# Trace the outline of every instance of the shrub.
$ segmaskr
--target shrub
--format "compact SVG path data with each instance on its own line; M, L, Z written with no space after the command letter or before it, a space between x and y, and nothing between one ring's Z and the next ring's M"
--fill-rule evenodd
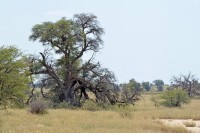
M36 101L33 101L29 104L30 108L29 112L30 112L34 114L46 114L47 112L47 105L44 101L38 100L34 100Z
M64 102L62 102L58 104L57 107L58 108L70 109L72 106L70 103Z
M91 100L86 100L88 101L85 101L82 107L82 109L89 110L90 111L95 111L104 109L101 107L95 102Z
M62 102L58 104L56 108L65 109L77 109L79 107L75 106L74 106L69 103L65 102Z
M172 90L168 90L162 93L164 94L160 97L163 99L163 102L160 103L163 105L169 107L179 107L183 104L185 104L189 103L190 100L188 95L184 90L180 89L176 89Z
M104 110L111 110L115 108L113 104L112 106L112 104L99 101L97 104L98 106Z

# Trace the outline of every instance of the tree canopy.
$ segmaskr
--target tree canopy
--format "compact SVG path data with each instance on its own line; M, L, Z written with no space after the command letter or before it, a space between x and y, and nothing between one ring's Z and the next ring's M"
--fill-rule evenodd
M154 80L153 82L155 85L156 87L157 85L157 90L159 91L163 91L163 88L164 84L163 80L157 79L158 80Z
M101 101L108 102L112 104L119 102L118 95L116 94L118 87L115 83L115 78L114 73L105 68L101 67L100 63L94 61L95 53L99 51L102 47L103 42L102 37L104 30L100 26L96 16L92 14L81 14L75 14L73 18L69 19L63 18L56 22L46 22L33 26L31 35L29 40L35 41L37 40L43 44L46 48L43 53L42 51L39 56L33 56L31 60L32 65L31 72L34 75L43 75L41 80L43 84L48 85L51 90L54 90L54 97L57 96L58 102L67 102L71 104L76 106L80 106L82 101L89 99L88 92L92 92L95 96L97 101ZM83 60L82 58L84 54L88 53L92 53L92 56L87 60ZM57 54L59 58L54 58L50 55L54 55Z
M26 59L22 54L17 48L13 46L8 46L10 47L0 47L0 92L0 106L3 107L16 105L20 106L24 104L23 103L26 97L25 94L28 88L28 81L29 83L28 76L28 65L26 61Z
M121 94L122 99L124 102L125 103L133 103L137 100L139 100L139 99L138 95L139 97L142 90L141 86L142 85L135 80L135 79L130 79L128 83L122 85L122 96Z
M172 87L175 88L180 88L187 92L190 97L197 95L199 95L200 93L200 85L198 81L199 80L196 76L191 74L190 72L189 74L185 75L182 74L178 76L174 76L171 81L172 81Z
M142 86L146 91L150 91L151 87L149 82L142 82Z

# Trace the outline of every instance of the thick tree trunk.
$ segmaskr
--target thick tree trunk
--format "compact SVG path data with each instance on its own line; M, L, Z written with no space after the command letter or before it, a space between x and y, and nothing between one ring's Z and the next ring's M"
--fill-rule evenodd
M64 92L65 98L65 102L70 103L72 105L76 105L77 103L75 100L75 91L73 85L72 87L72 83L69 83L65 85Z

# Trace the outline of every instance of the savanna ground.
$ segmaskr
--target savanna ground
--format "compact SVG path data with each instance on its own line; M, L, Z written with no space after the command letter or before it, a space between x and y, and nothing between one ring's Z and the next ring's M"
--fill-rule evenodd
M187 119L200 120L200 100L196 99L192 100L191 103L180 108L155 107L153 102L150 100L153 94L145 94L141 100L133 107L131 107L131 111L126 109L126 110L104 111L91 111L79 110L53 109L48 111L48 114L42 115L34 115L29 113L24 109L10 109L7 111L0 111L0 133L53 133L57 132L62 133L81 133L85 132L90 133L127 133L184 133L190 132L182 127L175 127L167 126L157 119Z

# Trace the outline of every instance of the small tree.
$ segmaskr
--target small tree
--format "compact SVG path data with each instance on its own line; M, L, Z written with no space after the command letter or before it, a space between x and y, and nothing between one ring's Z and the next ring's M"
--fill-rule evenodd
M22 106L25 99L25 93L28 87L28 82L27 71L28 65L25 60L27 60L25 58L20 51L16 47L11 46L7 47L0 47L0 92L0 107L2 107L6 108L6 106L13 105Z
M160 97L164 100L161 104L168 107L179 107L183 104L185 104L189 103L190 100L189 97L185 91L181 89L176 89L172 90L168 90L162 93L164 94Z
M135 101L139 100L140 94L142 90L141 85L141 84L136 81L134 80L136 79L132 79L128 82L130 83L123 84L122 87L121 98L124 103L129 103L134 104L135 102Z

